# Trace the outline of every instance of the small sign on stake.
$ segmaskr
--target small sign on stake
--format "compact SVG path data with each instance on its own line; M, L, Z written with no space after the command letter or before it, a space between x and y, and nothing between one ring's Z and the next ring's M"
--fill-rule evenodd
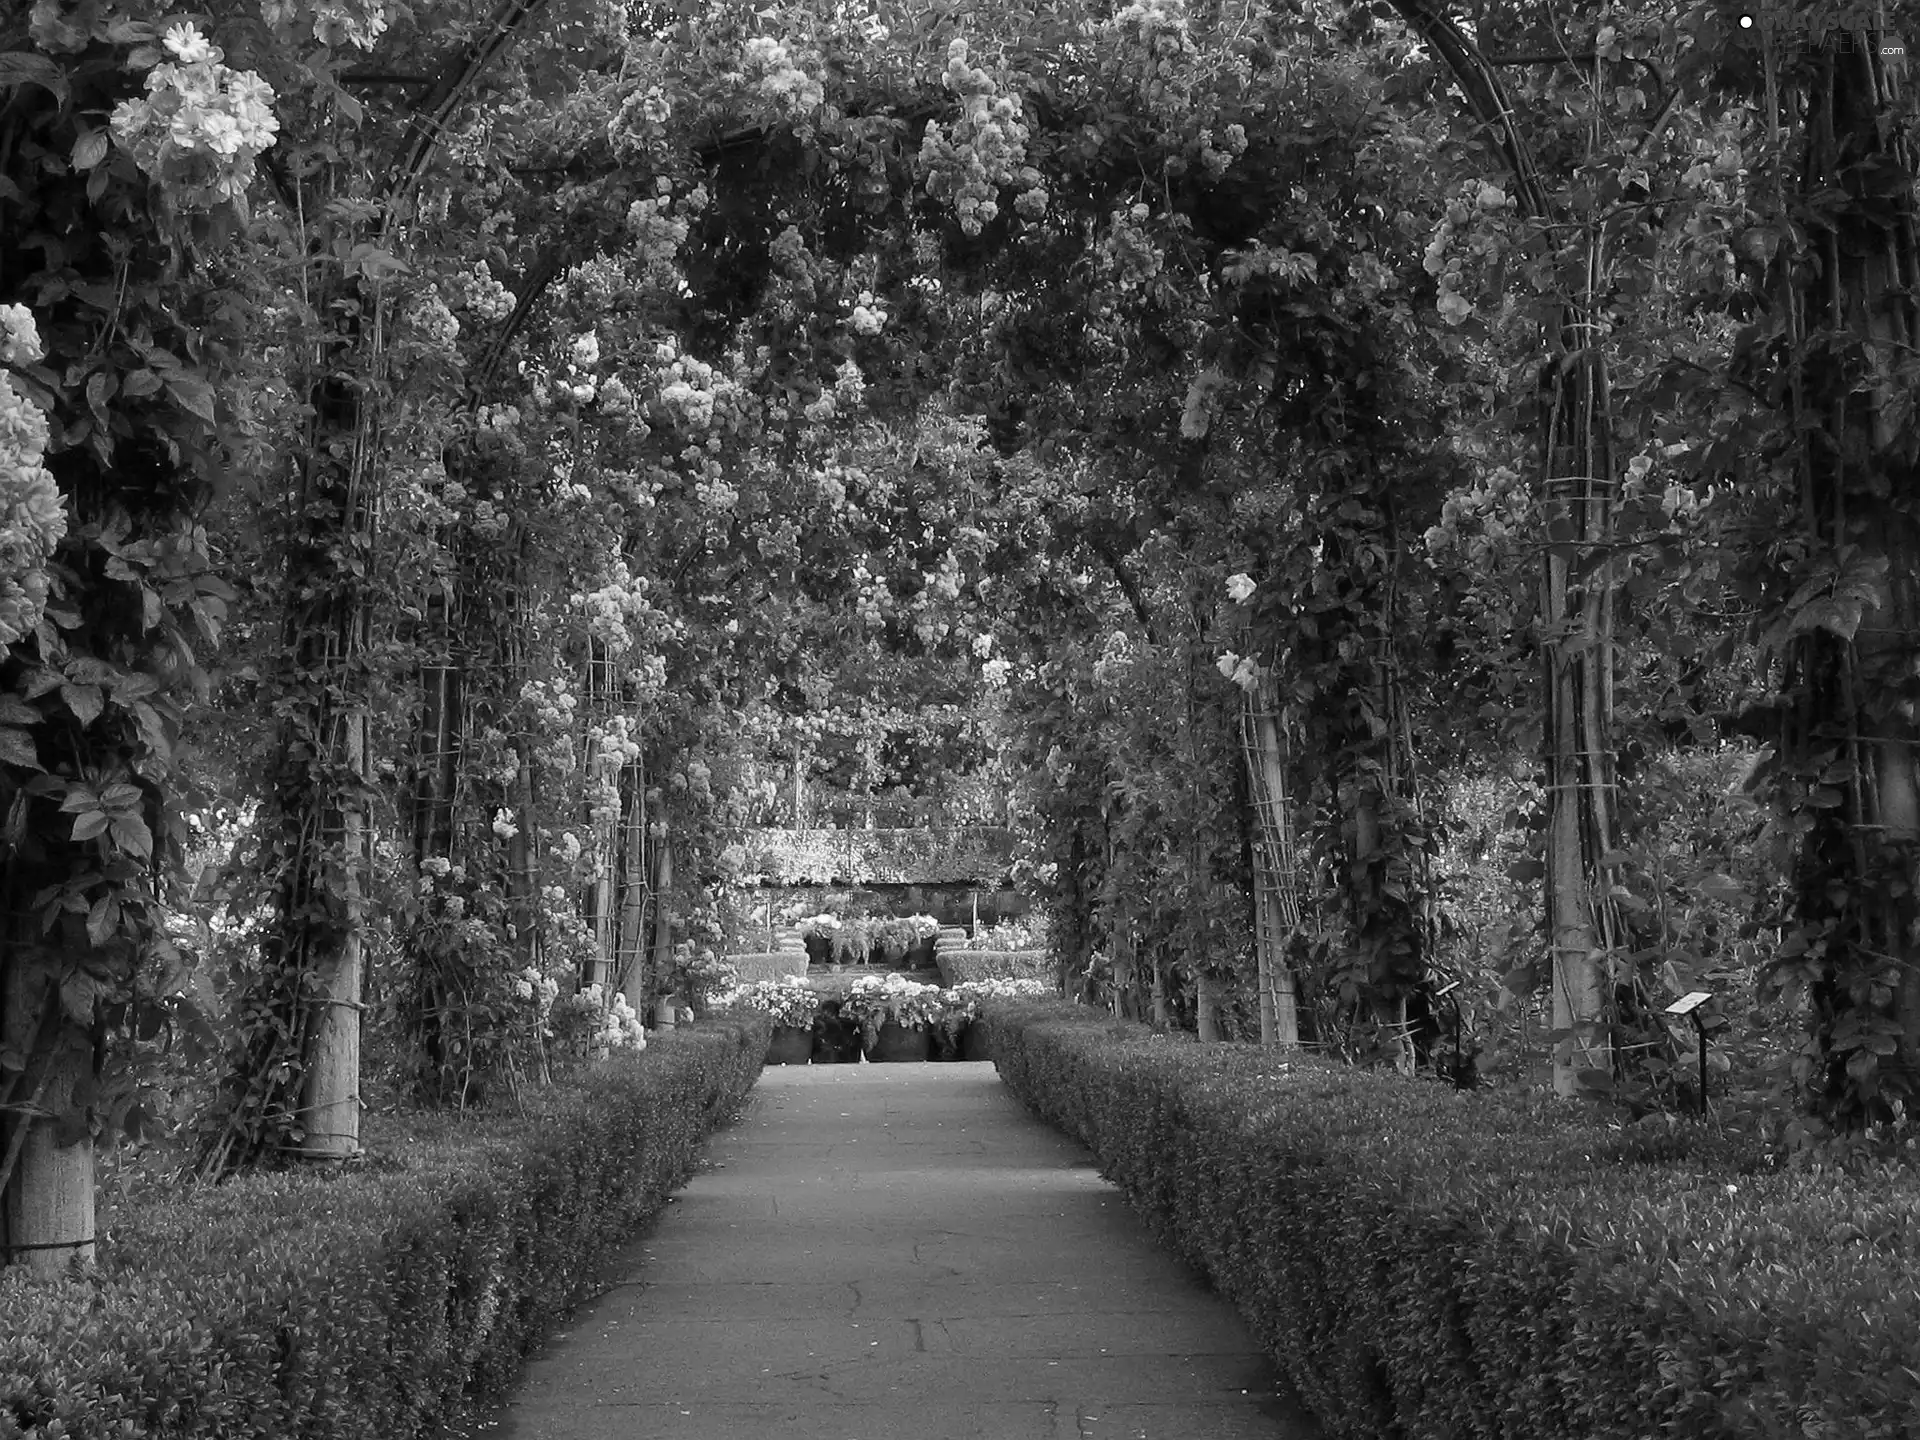
M1705 1026L1698 1012L1699 1007L1713 998L1710 992L1691 991L1664 1009L1666 1014L1689 1017L1695 1027L1698 1047L1699 1063L1699 1105L1702 1115L1707 1111L1707 1037Z

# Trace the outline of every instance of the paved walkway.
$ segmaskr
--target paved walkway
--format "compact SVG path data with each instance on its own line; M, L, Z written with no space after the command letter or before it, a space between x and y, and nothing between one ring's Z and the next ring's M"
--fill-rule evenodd
M1292 1402L1276 1397L1277 1375L1229 1306L1154 1242L1080 1147L1028 1116L985 1063L768 1067L741 1123L715 1136L709 1159L651 1232L622 1257L612 1289L584 1307L532 1363L496 1434L510 1440L1230 1440L1316 1440L1319 1432Z

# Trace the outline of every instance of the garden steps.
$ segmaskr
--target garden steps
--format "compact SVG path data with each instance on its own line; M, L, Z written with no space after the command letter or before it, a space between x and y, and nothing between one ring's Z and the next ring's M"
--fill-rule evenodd
M506 1440L606 1440L639 1434L666 1440L895 1440L1121 1440L1318 1440L1320 1431L1278 1387L1277 1371L1230 1307L1153 1240L1079 1146L1025 1113L987 1064L779 1067L764 1071L741 1122L715 1136L706 1164L653 1229L621 1255L609 1291L582 1308L531 1364L493 1435Z

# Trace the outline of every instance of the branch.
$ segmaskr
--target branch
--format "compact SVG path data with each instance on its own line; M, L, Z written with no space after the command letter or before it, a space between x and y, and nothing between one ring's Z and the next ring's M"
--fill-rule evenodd
M414 75L367 71L354 71L343 74L340 78L342 84L364 87L378 87L420 85L432 85L434 77L427 75Z
M1142 626L1149 643L1157 647L1159 643L1157 628L1140 587L1126 566L1123 559L1106 539L1090 532L1083 532L1083 540L1108 566Z
M500 0L489 22L447 63L427 94L420 98L394 162L378 192L385 203L386 219L383 229L393 224L397 212L419 179L452 118L482 74L517 39L520 28L543 8L547 0Z
M1495 69L1436 0L1389 0L1402 17L1447 64L1474 114L1483 124L1494 130L1513 174L1516 190L1529 216L1545 219L1548 209L1532 155L1519 132L1511 101Z
M524 287L499 335L494 340L483 361L469 380L467 402L470 407L478 405L481 396L489 391L498 369L517 334L523 327L537 301L566 267L567 246L562 241L544 253L525 278Z

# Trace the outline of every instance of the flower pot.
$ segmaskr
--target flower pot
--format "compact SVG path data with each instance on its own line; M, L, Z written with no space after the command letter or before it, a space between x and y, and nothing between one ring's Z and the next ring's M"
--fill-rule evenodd
M982 1021L973 1021L963 1027L959 1039L959 1057L962 1061L979 1062L991 1060L988 1025Z
M770 1065L789 1064L807 1064L811 1060L814 1043L812 1026L792 1026L778 1025L773 1028L765 1063Z
M874 1043L866 1050L867 1059L874 1063L892 1062L927 1061L932 1043L926 1026L902 1026L892 1022L883 1022Z
M943 1025L935 1025L930 1031L931 1050L930 1059L937 1062L954 1062L960 1059L960 1033L951 1027Z
M653 1025L659 1029L676 1028L680 1003L678 996L662 996L655 1001L653 1008Z
M815 1018L811 1032L812 1040L811 1062L815 1064L856 1063L860 1060L862 1047L859 1027L856 1023L824 1012Z

